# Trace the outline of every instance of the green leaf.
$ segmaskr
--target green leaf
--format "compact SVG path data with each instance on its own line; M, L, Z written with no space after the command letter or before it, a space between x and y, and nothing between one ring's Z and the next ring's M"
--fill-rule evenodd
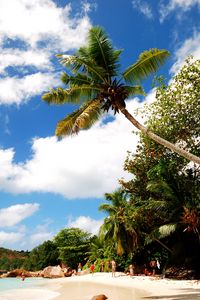
M64 119L58 122L56 130L56 135L60 137L61 136L68 135L76 133L78 133L80 129L87 129L91 127L99 118L101 114L101 103L99 100L95 99L88 102L82 106L77 110L71 114L69 115Z
M69 90L67 90L60 88L56 88L58 89L51 89L50 92L48 92L42 95L42 99L48 103L49 104L62 104L66 103L68 98L69 98Z
M73 88L68 89L64 89L60 88L53 90L53 89L49 92L44 94L41 98L49 104L56 104L60 105L66 103L72 103L77 104L81 103L86 99L91 98L95 98L98 94L100 90L99 88L91 85L81 85L75 84ZM77 79L72 80L74 83L76 80Z
M160 226L159 229L159 238L164 238L172 234L176 230L177 226L176 224L165 224L167 225Z
M131 96L140 95L145 95L145 93L143 89L140 85L136 85L134 86L124 86L125 91L126 90L129 97Z
M60 54L56 56L60 58L61 65L62 64L67 68L71 70L75 74L80 71L81 72L88 72L89 75L94 77L94 76L102 82L106 83L107 82L105 76L105 70L101 67L97 65L94 64L94 62L88 59L87 60L81 57L74 55L75 56L63 55Z
M91 58L94 60L95 64L105 69L106 73L109 77L116 75L119 67L118 61L121 50L114 50L114 49L110 40L105 32L101 27L97 26L92 28L89 32L88 41L88 52Z
M156 72L161 65L165 62L169 55L169 52L165 50L155 49L151 49L147 51L142 52L139 58L136 63L135 63L129 67L128 68L123 74L124 79L128 82L134 83L134 82L142 80L154 72Z

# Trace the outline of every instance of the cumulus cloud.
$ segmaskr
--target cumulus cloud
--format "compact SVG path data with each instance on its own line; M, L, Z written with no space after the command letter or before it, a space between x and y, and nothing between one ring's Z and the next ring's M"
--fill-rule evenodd
M90 21L87 14L90 8L89 4L84 2L82 8L83 14L78 14L73 18L70 3L63 7L59 7L51 0L12 0L12 9L10 9L10 2L6 0L0 2L0 22L1 26L0 31L0 70L1 74L0 87L1 89L0 104L19 104L35 95L39 94L48 88L47 81L53 82L56 86L57 82L52 74L54 70L51 62L52 56L61 51L65 52L79 47L85 43L86 36L91 25ZM15 78L9 68L16 68Z
M195 6L198 6L196 7L200 8L200 0L171 0L167 3L165 3L162 1L160 5L160 11L159 9L160 15L160 21L163 22L168 15L172 12L176 10L177 14L177 15L175 16L180 17L180 14L189 10Z
M79 217L75 219L69 218L67 225L67 227L72 228L70 227L79 228L90 233L94 235L94 234L98 234L99 229L100 227L103 223L103 219L99 220L92 219L91 217L87 216L79 216Z
M26 50L12 49L6 48L8 49L2 49L0 55L0 73L2 74L7 70L5 69L11 66L14 67L24 67L30 66L35 67L41 70L50 69L51 67L49 56L49 53L43 49L42 50L38 49L32 50L34 49Z
M0 91L1 89L0 98L0 104L12 104L14 103L19 105L21 103L26 101L32 97L37 95L41 93L49 88L50 82L54 82L54 85L59 84L59 80L54 73L44 73L38 72L34 74L27 75L21 78L13 77L0 78Z
M23 220L35 213L39 208L39 204L35 203L27 203L23 204L19 204L13 205L9 207L0 209L0 227L10 227L15 225L19 223Z
M114 120L106 123L100 122L87 131L81 131L79 135L58 140L56 137L35 138L32 143L32 157L27 161L16 164L14 161L15 149L0 149L0 189L6 191L13 193L46 192L51 192L60 194L67 198L77 198L100 197L106 192L114 190L118 185L118 178L129 176L123 170L123 166L128 150L134 152L138 141L138 136L131 132L135 129L131 123L119 113ZM135 99L127 104L127 108L133 114L135 109L144 105Z
M64 7L59 7L51 0L12 0L12 9L10 9L10 3L6 0L1 0L0 5L0 9L1 13L0 18L1 26L0 37L2 41L8 38L12 39L19 39L25 42L27 46L31 46L33 49L38 47L38 43L46 41L48 47L52 46L57 49L66 50L79 46L84 42L86 32L90 26L90 23L87 15L80 16L72 18L71 13L71 7L69 3Z
M34 247L38 245L43 243L44 241L51 240L53 238L54 234L53 232L49 231L48 227L45 223L45 225L38 225L33 233L30 235L28 240L29 240L31 247Z
M9 247L11 246L15 243L22 241L24 237L24 234L22 233L16 232L18 233L14 232L8 232L0 231L0 242L1 246L5 247Z
M48 240L51 240L55 234L48 229L46 225L38 225L35 230L31 232L24 226L18 226L15 230L15 231L8 232L4 231L0 231L0 242L1 246L11 249L17 250L21 251L22 249L30 251L44 242Z
M148 2L139 0L133 0L132 2L133 8L137 10L142 14L149 19L152 19L153 17L152 9L150 5L149 6Z
M178 72L183 65L186 58L190 55L192 55L195 59L199 59L200 57L200 33L197 33L195 32L192 37L184 41L184 42L179 49L178 48L174 56L176 61L173 65L170 71L170 72L174 74Z

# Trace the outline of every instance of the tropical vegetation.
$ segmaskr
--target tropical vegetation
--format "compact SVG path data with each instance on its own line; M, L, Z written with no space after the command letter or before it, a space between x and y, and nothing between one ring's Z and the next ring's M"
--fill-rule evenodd
M147 135L141 134L136 153L129 153L123 167L131 177L130 181L120 180L120 187L116 190L105 194L105 202L100 205L99 209L106 214L98 234L94 236L78 228L64 228L51 241L47 241L35 248L30 253L26 252L21 253L20 261L7 264L10 254L9 250L0 249L0 269L22 266L31 270L38 270L48 265L64 263L72 268L77 268L79 262L86 267L95 262L97 272L104 261L106 267L109 260L115 259L117 263L117 268L122 271L126 270L131 263L138 267L138 272L143 272L143 265L149 266L150 260L157 258L161 266L160 271L166 274L171 266L181 269L190 270L190 278L200 277L200 166L186 160L181 156L164 148L159 144L151 139ZM188 150L200 157L200 126L199 122L200 100L200 60L193 61L190 57L180 71L167 86L164 80L159 79L160 85L157 89L155 101L149 106L145 107L146 123L147 128ZM14 254L19 256L19 252Z

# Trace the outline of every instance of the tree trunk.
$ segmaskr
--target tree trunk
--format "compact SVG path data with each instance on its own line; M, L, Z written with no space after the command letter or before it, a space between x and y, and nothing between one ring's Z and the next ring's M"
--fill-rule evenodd
M171 253L172 253L172 250L169 248L163 243L159 240L155 238L152 239L154 240L167 250Z
M166 140L155 134L137 121L124 107L119 107L120 110L122 114L124 114L127 119L137 128L144 134L146 135L158 143L166 147L172 151L182 156L190 161L192 161L195 163L200 165L200 158L182 149Z

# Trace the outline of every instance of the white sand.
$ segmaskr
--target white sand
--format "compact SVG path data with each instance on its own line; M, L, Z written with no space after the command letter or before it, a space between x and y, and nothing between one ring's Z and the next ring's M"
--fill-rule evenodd
M158 279L155 277L137 276L131 277L124 275L121 273L117 273L114 279L110 273L96 273L93 275L86 275L67 278L59 280L63 288L57 290L62 294L54 299L57 300L62 300L66 299L77 300L91 300L92 296L100 294L105 294L109 300L129 300L150 299L175 300L173 299L182 300L182 299L193 300L200 299L200 282L192 280L188 281L184 280L182 281L163 279Z
M94 275L88 274L90 275L75 276L67 278L46 280L48 281L45 283L40 283L40 287L36 289L26 289L7 292L0 294L0 300L8 300L12 299L19 300L47 300L51 299L58 300L90 300L94 295L105 294L108 298L108 300L135 300L144 299L149 300L153 299L172 300L200 300L200 281L191 280L189 281L184 280L182 281L162 279L158 279L155 277L137 276L131 277L127 276L122 273L117 273L115 278L112 277L111 273L95 273Z

